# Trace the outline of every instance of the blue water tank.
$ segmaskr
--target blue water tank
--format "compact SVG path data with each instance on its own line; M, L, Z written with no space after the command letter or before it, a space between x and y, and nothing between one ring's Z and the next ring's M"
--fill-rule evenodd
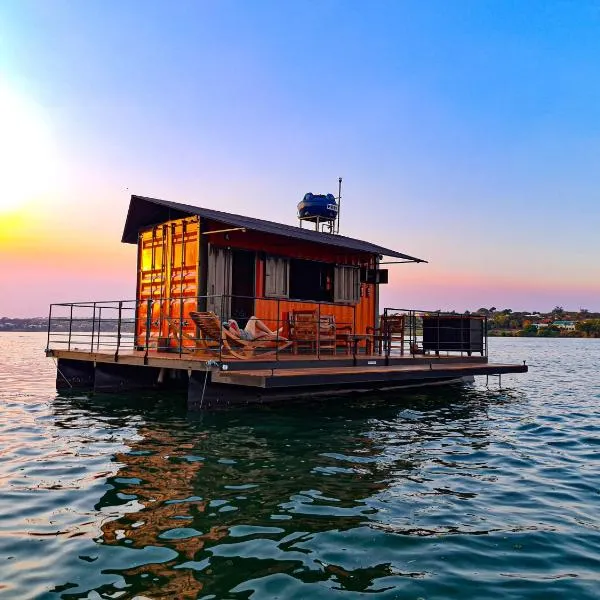
M333 194L324 194L320 195L307 193L298 205L298 218L310 221L332 221L337 218L338 210L338 204Z

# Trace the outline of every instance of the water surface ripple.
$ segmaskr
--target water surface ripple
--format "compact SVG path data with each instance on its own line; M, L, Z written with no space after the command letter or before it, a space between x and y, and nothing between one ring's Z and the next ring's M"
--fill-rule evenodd
M311 405L247 409L209 415L187 415L178 397L145 395L129 398L87 395L58 396L54 389L55 364L44 357L42 334L1 334L0 340L0 598L88 599L109 598L303 599L380 597L409 599L484 598L600 598L600 411L600 340L491 339L491 353L497 361L528 359L530 374L503 378L503 388L484 378L472 386L440 388Z

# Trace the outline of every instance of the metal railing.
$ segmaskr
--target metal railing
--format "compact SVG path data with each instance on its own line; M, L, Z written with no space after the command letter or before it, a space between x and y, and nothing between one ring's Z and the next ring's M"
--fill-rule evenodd
M79 350L89 352L105 351L111 349L118 355L120 351L133 350L135 345L135 336L136 318L139 301L105 301L62 303L50 305L48 321L47 340L47 349L56 349Z
M319 301L229 295L168 297L157 297L140 300L97 301L51 304L49 313L47 339L47 350L114 353L115 362L122 353L143 353L145 360L152 352L169 352L181 356L193 354L218 361L264 357L279 361L283 356L309 354L317 358L335 355L367 355L391 357L399 356L416 357L423 355L470 355L475 352L487 357L487 323L485 317L436 311L385 308L376 327L359 330L356 305ZM235 330L235 324L231 319L236 321L241 332Z
M382 351L388 354L394 350L413 356L430 355L450 355L471 356L475 353L487 358L488 352L487 317L477 314L409 309L385 308L381 317L379 327L385 341ZM401 332L395 329L401 327Z
M141 300L89 301L52 304L48 313L47 350L59 349L87 352L114 352L116 361L121 353L161 351L182 354L202 350L220 360L229 355L247 357L249 350L257 350L256 355L273 354L277 360L283 346L291 352L301 354L308 349L319 358L322 353L335 353L349 346L348 339L356 330L356 306L333 302L229 295L166 298L158 297ZM221 327L234 318L242 330L252 316L255 324L259 321L259 335L266 334L265 328L272 332L262 343L250 344L236 343L234 330L222 335ZM303 324L313 326L315 339L306 339L297 335L289 345L290 326L294 326L294 316L312 314ZM214 314L217 329L204 328L190 316L195 312ZM258 314L254 314L256 305L260 305ZM335 343L331 343L331 334L335 335Z

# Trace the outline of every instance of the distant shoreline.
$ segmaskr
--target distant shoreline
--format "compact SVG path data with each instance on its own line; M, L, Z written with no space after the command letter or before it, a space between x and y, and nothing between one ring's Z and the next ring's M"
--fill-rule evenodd
M488 332L488 337L505 337L518 338L541 339L600 339L600 336L588 335L584 334L583 332L571 331L567 333L560 333L556 335L539 335L523 334L522 330L508 330L504 331L492 330Z
M45 333L47 332L47 328L34 329L35 328L12 328L8 329L0 329L0 333L39 333L41 332Z
M13 332L23 333L32 332L42 332L46 333L48 330L48 317L20 318L10 318L2 317L0 320L0 333ZM75 320L70 324L68 319L52 319L52 329L53 333L66 332L70 331L74 333L88 332L93 329L93 323L92 319L85 319ZM118 324L113 320L102 321L101 329L103 333L112 333L118 331ZM134 326L134 320L130 319L124 319L121 324L121 329L122 333L128 333L133 332Z

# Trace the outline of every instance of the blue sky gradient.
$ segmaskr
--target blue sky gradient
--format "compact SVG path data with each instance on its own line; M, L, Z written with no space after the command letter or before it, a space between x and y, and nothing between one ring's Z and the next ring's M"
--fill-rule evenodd
M0 314L43 313L48 302L99 297L132 297L135 289L135 249L117 248L130 193L161 197L294 224L295 206L305 192L336 192L337 176L345 177L342 232L428 259L430 264L392 267L391 283L382 294L384 304L407 307L472 309L487 306L545 310L557 306L600 310L600 70L600 4L589 1L433 1L179 2L52 1L4 0L0 5L0 86L34 106L50 130L61 176L31 203L44 206L36 213L49 248L73 240L83 263L50 252L36 262L0 244L0 266L22 280L16 288L36 299L26 301L14 293L0 301ZM43 277L62 261L51 281ZM89 235L74 235L74 224Z

